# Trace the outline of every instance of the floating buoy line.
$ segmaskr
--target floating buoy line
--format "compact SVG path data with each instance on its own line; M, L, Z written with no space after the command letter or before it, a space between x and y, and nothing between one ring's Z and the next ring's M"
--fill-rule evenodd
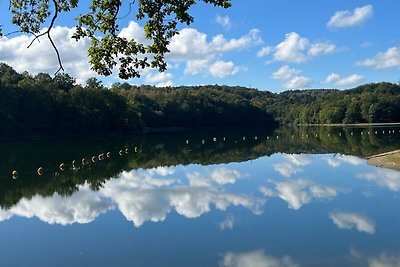
M73 159L70 163L62 162L56 166L39 166L35 172L20 172L17 170L13 170L10 175L13 180L20 178L26 175L37 174L39 177L47 174L54 174L54 176L59 176L60 172L64 172L68 170L76 171L89 165L92 165L112 158L113 155L117 155L120 157L128 155L131 151L127 146L114 153L110 151L87 157L83 157L80 159ZM357 133L352 131L347 134L343 130L335 134L331 133L327 133L327 137L331 138L335 136L341 137L344 136L349 136L353 137L357 135L361 136L372 135L387 135L400 134L400 129L392 130L361 131ZM262 137L258 136L242 136L238 139L233 139L232 142L237 143L240 141L245 142L249 140L260 141L266 140L264 141L279 140L280 134ZM227 142L228 138L224 136L220 138L213 136L209 142L206 138L201 139L200 144L203 145L210 145L219 141ZM320 139L324 137L317 133L316 133L311 135L307 134L301 134L301 139L307 139L311 138ZM187 139L183 142L187 146L198 143L196 141ZM131 148L134 153L138 153L140 149L136 146ZM292 139L296 139L296 134L287 135Z
M37 176L41 176L49 174L53 174L55 176L59 176L61 173L69 170L76 171L89 165L93 165L102 161L112 158L112 155L118 155L123 156L129 154L130 150L127 146L115 153L110 152L112 151L105 152L95 155L88 157L83 157L80 159L73 159L70 163L66 162L62 162L55 166L40 166L34 171L20 172L16 169L11 171L11 178L15 180L23 177L29 175L36 174ZM137 145L131 149L135 153L139 152Z

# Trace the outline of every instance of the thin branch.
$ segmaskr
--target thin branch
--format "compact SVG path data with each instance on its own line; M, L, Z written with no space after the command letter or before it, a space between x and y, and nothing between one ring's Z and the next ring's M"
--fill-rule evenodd
M57 56L58 61L59 65L59 69L55 72L55 75L61 71L65 71L64 70L61 59L60 54L56 46L51 37L50 32L53 27L58 15L58 5L56 1L57 0L52 0L53 3L55 8L55 12L53 17L47 30L44 32L35 36L35 37L28 46L28 48L30 48L36 39L37 40L39 41L39 38L45 35L47 35L48 38Z
M129 4L129 10L127 14L121 17L116 18L118 19L123 19L129 16L132 10L132 6L135 4L135 0L133 2L132 0Z
M17 31L10 32L6 34L5 34L2 36L0 38L2 37L6 37L14 34L21 33L27 33L31 34L36 37L38 36L33 32L29 31L28 32L24 32L19 30L15 30ZM38 40L39 42L41 41L39 40Z

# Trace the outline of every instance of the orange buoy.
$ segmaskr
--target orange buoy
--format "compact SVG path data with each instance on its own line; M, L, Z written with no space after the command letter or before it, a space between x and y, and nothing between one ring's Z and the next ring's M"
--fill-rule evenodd
M40 177L41 176L44 174L44 170L43 167L39 167L37 171L37 173Z
M59 169L62 171L66 170L65 169L65 165L66 164L62 163L59 165Z

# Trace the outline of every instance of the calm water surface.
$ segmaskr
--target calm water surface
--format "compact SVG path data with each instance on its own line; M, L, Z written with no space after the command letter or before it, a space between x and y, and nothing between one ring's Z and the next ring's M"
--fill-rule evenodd
M400 148L400 128L386 128L280 129L270 130L236 131L232 130L154 135L129 138L100 138L88 140L49 140L0 142L0 266L213 266L230 267L255 266L400 266L400 172L367 165L363 157ZM11 175L14 169L20 174L14 180ZM43 167L43 175L36 174L39 167ZM58 169L61 163L65 163L65 171Z

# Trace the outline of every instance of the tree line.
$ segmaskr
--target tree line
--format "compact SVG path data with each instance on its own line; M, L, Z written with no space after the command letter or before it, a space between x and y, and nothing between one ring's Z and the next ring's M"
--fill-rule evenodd
M26 72L19 73L5 63L0 63L0 133L15 135L65 133L89 134L98 133L143 131L144 129L173 127L188 128L211 127L272 127L278 124L360 123L365 122L400 122L400 85L388 83L366 84L350 90L297 90L274 93L241 87L234 87L213 85L203 86L188 86L157 88L147 85L136 86L125 83L115 83L109 89L95 78L88 79L85 86L77 84L74 78L66 74L59 73L53 77L44 73L33 75Z

